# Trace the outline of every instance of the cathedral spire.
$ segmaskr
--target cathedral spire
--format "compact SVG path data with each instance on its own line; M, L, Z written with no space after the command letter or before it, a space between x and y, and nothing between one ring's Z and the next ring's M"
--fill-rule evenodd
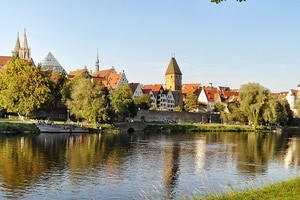
M26 29L24 29L24 33L23 38L22 48L27 49L28 49L28 46L26 33Z
M23 38L22 45L19 50L19 57L22 59L27 59L31 58L30 48L29 48L27 40L26 29L24 29L24 33Z
M12 52L13 56L19 56L20 44L19 35L19 31L17 34L17 37L14 50Z
M98 50L97 48L97 53L95 65L95 73L99 72L99 59Z

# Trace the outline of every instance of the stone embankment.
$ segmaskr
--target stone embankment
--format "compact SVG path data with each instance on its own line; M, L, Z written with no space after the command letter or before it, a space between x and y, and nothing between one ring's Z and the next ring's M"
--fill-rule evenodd
M210 123L219 123L221 122L220 117L220 113L210 113L204 112L206 113L200 112L187 112L161 111L141 110L139 110L136 117L132 119L136 122L136 121L155 122L163 122L186 123L184 122L193 123L203 123L201 124Z

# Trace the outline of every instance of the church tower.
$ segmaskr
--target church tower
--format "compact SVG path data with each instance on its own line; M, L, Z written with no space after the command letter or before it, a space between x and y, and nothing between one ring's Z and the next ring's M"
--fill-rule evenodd
M27 59L31 58L30 49L28 46L27 38L26 34L26 30L24 30L23 41L22 40L22 45L20 45L19 34L20 33L18 33L16 42L15 47L12 53L13 53L13 56L16 56L20 58L21 59Z
M95 73L99 72L99 62L98 49L97 50L97 55L95 65Z
M165 74L166 88L168 90L175 91L182 90L182 74L180 69L175 58L176 57L172 57L169 64Z
M175 106L180 106L182 109L183 105L182 86L182 74L180 69L174 56L173 55L171 59L165 74L165 79L166 83L165 88L167 90L171 90L173 94L175 101Z
M21 48L20 45L19 34L18 32L17 37L15 47L13 51L12 52L12 53L14 57L18 57L19 55L19 49Z

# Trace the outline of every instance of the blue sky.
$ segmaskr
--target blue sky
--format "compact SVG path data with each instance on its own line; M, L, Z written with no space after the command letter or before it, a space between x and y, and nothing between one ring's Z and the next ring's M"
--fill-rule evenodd
M96 56L98 48L100 63L100 69L106 69L114 66L118 72L125 71L129 82L139 82L144 84L165 83L164 75L173 52L182 72L184 83L200 83L205 86L211 83L215 86L228 86L232 88L238 88L243 84L251 82L257 82L275 92L287 91L292 88L296 89L300 81L300 22L300 0L248 0L240 4L234 0L228 0L218 5L206 0L80 0L48 1L30 0L24 1L11 0L2 2L0 15L2 20L2 27L0 33L0 55L11 55L19 31L21 41L25 27L32 56L36 63L41 62L50 51L68 72L81 69L85 66L90 70L94 70Z

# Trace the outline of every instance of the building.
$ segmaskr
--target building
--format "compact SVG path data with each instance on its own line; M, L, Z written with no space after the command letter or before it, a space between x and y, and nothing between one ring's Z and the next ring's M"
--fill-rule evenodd
M216 88L211 86L206 86L208 87L203 87L198 97L198 104L202 107L206 109L206 111L210 112L214 111L215 105L215 104L219 102L221 103L220 91Z
M144 94L142 89L141 84L137 83L129 83L128 85L131 89L133 94L132 98L133 96L133 99L137 99L138 98Z
M172 57L165 73L165 78L166 84L165 88L172 91L181 91L182 89L182 74L180 69L175 58L173 57Z
M4 69L3 68L8 62L12 57L10 56L0 56L0 70Z
M152 85L144 85L142 89L145 94L149 94L152 101L152 102L151 106L156 107L160 110L166 110L167 106L167 97L163 88L162 84L154 84Z
M64 69L61 65L56 59L51 52L49 52L46 57L42 60L41 65L42 70L52 70L53 72L64 73L65 71Z
M15 56L21 59L30 59L31 57L31 50L29 46L28 45L26 31L25 29L24 32L22 43L20 43L19 34L18 32L17 37L15 47L12 53L12 56Z
M172 57L165 73L165 83L166 81L165 88L167 90L171 90L173 94L173 96L175 100L175 106L179 106L182 108L183 108L183 104L182 85L182 74L178 64L175 58L176 57Z
M12 52L12 56L0 56L0 70L4 69L3 68L13 56L17 57L21 59L27 60L30 64L30 65L35 66L33 59L31 57L31 50L28 45L26 31L25 29L24 32L22 43L20 43L19 34L18 32L17 37L14 49Z

